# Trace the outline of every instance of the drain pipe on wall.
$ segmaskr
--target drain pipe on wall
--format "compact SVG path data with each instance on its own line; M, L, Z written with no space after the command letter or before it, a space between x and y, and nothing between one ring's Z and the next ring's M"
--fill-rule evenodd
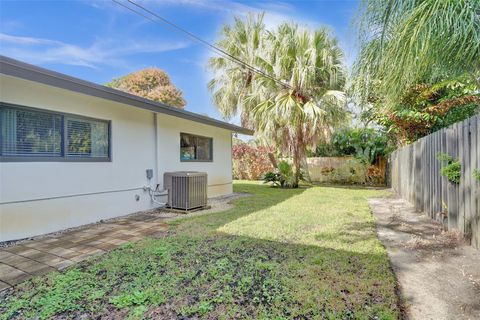
M159 149L158 142L159 144L158 137L158 114L155 112L153 113L154 117L153 119L154 123L154 139L155 147L154 152L155 150L154 159L154 169L155 185L157 185L158 187L159 182L159 178L158 173L159 175L158 168L158 153Z
M153 111L154 140L154 169L147 169L146 174L148 182L148 186L144 186L143 189L146 192L148 192L152 202L157 205L161 207L165 207L167 202L161 202L155 199L156 197L163 196L168 196L168 190L159 190L158 164L158 131L157 124L158 126L157 113ZM155 178L154 183L155 188L152 188L152 182L151 184L153 178Z

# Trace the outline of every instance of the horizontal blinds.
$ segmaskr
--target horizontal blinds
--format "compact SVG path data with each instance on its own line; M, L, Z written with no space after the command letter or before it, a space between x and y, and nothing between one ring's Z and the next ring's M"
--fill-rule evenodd
M73 117L66 117L67 125L67 157L98 158L104 158L108 157L108 145L109 141L108 124L107 122Z
M1 139L1 154L4 156L30 156L43 157L62 156L62 128L63 124L61 115L44 112L12 108L1 106L0 111Z
M4 157L40 159L44 158L75 159L80 158L109 159L109 145L110 127L107 121L68 115L29 108L12 106L0 103L0 156Z

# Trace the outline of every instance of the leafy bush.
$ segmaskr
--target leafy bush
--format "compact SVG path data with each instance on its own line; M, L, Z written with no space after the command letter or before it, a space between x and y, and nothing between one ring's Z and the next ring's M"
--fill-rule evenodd
M288 162L283 160L278 163L278 170L275 172L267 172L263 177L264 183L271 183L275 186L279 186L283 188L292 188L295 182L294 175L292 167ZM303 175L301 175L300 180L303 180Z
M263 176L262 180L263 178L264 183L271 183L275 186L280 186L281 177L280 173L272 172L268 172Z
M459 184L460 183L461 173L461 165L459 161L454 161L441 169L441 174L446 177L449 181Z
M446 163L446 165L442 167L440 172L442 176L446 177L449 181L458 184L460 183L461 175L461 165L459 160L458 159L454 159L450 155L441 153L437 155L437 159L442 162Z
M264 174L274 169L268 157L268 153L272 151L268 148L260 146L258 147L242 142L240 142L232 146L233 174L234 179L247 180L260 180Z
M388 145L388 140L386 135L379 131L371 128L348 128L334 133L330 143L320 143L316 149L315 155L322 157L327 156L331 157L336 156L354 156L370 164L374 162L378 156L384 156L389 152Z

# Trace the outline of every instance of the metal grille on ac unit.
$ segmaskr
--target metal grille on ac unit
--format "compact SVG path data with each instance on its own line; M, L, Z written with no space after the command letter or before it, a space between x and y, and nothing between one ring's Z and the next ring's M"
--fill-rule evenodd
M190 210L205 207L207 204L207 174L203 172L185 171L178 172L170 172L164 173L164 189L168 189L168 198L167 207L184 210Z

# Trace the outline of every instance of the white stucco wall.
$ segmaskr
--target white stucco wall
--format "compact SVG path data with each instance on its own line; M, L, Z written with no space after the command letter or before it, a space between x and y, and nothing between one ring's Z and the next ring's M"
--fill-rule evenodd
M112 162L0 162L0 241L18 239L42 234L152 208L153 204L142 187L148 183L145 170L150 168L158 171L159 183L163 181L163 172L168 171L189 170L206 171L209 175L209 196L231 193L231 135L230 131L164 115L158 113L157 130L159 138L155 139L154 114L149 111L127 106L122 104L8 76L0 75L0 97L3 102L87 116L111 121L112 139ZM179 148L180 132L194 133L213 137L214 149L214 161L209 163L181 163L179 159ZM136 202L135 195L140 195L140 200ZM157 140L158 154L155 154ZM158 159L157 166L154 159Z
M227 130L198 123L162 114L158 114L157 124L158 132L158 146L159 182L163 189L163 173L171 171L198 171L207 172L208 176L208 196L212 197L232 193L231 140L231 132ZM180 162L180 133L187 133L200 135L213 138L213 162Z

